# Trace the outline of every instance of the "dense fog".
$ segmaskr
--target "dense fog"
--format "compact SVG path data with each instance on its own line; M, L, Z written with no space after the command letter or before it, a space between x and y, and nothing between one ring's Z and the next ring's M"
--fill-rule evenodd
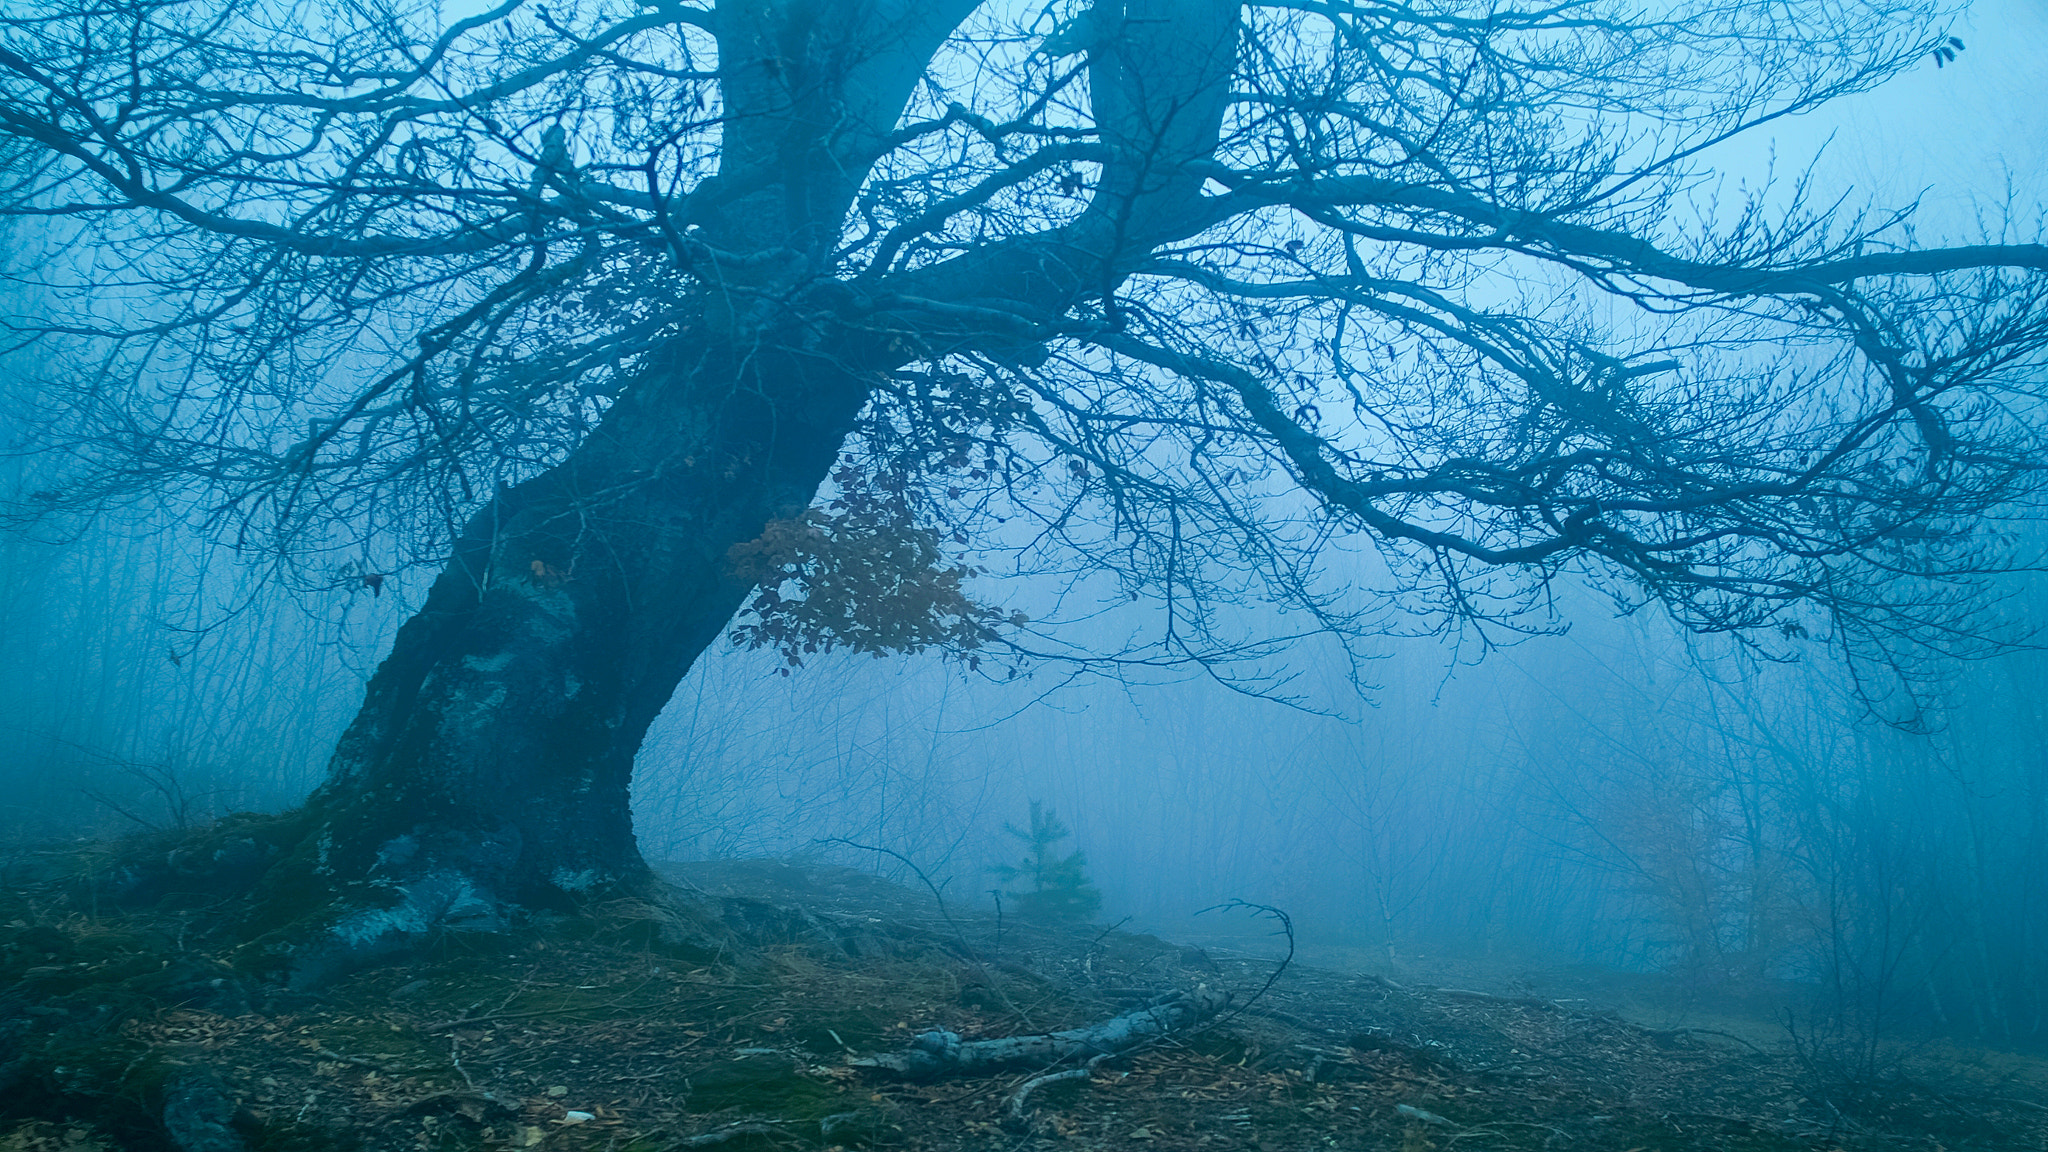
M1877 722L1823 658L1779 666L1702 651L1653 620L1607 620L1589 599L1573 627L1454 667L1435 643L1390 644L1372 706L1333 716L1239 693L1202 677L1128 686L1042 674L1006 686L968 677L937 660L838 658L783 678L764 654L723 653L692 672L641 757L635 810L642 847L653 859L818 856L916 882L900 863L820 840L840 838L904 853L961 903L986 907L1000 884L988 871L1023 851L1004 831L1036 800L1056 811L1105 896L1102 917L1170 936L1270 950L1259 931L1193 912L1237 897L1286 908L1319 954L1384 972L1436 971L1443 961L1482 961L1496 975L1571 963L1680 974L1706 991L1770 980L1803 1009L1843 1010L2005 1042L2039 1043L2048 1013L2048 761L2048 656L2022 651L1953 670L1920 735ZM8 702L10 836L121 831L291 803L313 786L358 694L385 602L366 598L327 620L265 598L206 634L178 630L195 556L121 538L11 547L6 660L20 671ZM231 583L199 602L206 612L234 602Z
M718 645L693 667L641 750L633 792L638 842L653 860L803 855L915 882L907 858L959 905L991 909L1033 803L1058 814L1102 899L1099 921L1256 952L1276 946L1259 926L1197 911L1237 898L1286 909L1313 957L1391 974L1440 972L1456 963L1498 979L1570 965L1667 975L1699 993L1751 996L1829 1026L1944 1033L2003 1044L2048 1045L2048 659L2033 649L1922 667L1914 684L1855 679L1825 643L1792 637L1783 663L1678 629L1653 609L1622 617L1598 591L1561 581L1535 636L1384 636L1371 648L1358 692L1340 655L1309 641L1263 665L1269 680L1237 683L1187 668L1114 675L1042 663L1009 680L935 657L824 656L791 673L771 654ZM0 813L10 843L196 824L230 811L285 809L314 787L397 627L424 596L428 574L399 574L377 587L281 570L205 534L186 511L133 508L18 525L0 538L0 730L8 747ZM1927 240L2034 218L2046 188L2048 18L2037 4L1980 5L1962 58L1749 139L1721 165L1754 180L1816 161L1816 180L1846 196L1924 196ZM2048 629L2048 585L2017 575L1982 612L2013 636ZM35 457L9 462L14 489L34 487Z

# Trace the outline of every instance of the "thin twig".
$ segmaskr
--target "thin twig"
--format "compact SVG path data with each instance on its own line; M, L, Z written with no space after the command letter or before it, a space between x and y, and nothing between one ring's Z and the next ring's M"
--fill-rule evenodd
M1220 910L1248 909L1256 915L1278 919L1288 944L1287 953L1258 990L1230 1011L1201 1027L1200 1032L1218 1027L1243 1014L1268 992L1290 965L1296 954L1296 938L1290 915L1275 907L1236 899L1232 900L1200 910L1195 915Z
M939 888L917 864L902 853L889 848L862 844L843 837L817 838L813 843L842 845L890 856L911 869L933 896L942 917L952 930L970 962L974 965L992 992L1028 1027L1036 1027L1027 1013L1012 1001L1002 989L970 943L961 927L952 916Z
M1006 1106L1006 1111L1011 1120L1022 1123L1027 1120L1026 1109L1029 1098L1037 1089L1053 1083L1090 1078L1098 1065L1108 1057L1110 1053L1102 1053L1093 1057L1082 1067L1056 1072L1043 1073L1026 1080L1011 1096Z
M1710 1035L1732 1040L1746 1047L1759 1056L1770 1056L1767 1052L1756 1044L1736 1034L1718 1029L1701 1027L1680 1027L1667 1029L1640 1028L1642 1032L1654 1036Z
M768 1122L751 1121L730 1124L715 1130L685 1139L680 1142L682 1147L700 1147L711 1146L748 1136L774 1134L775 1128Z
M1132 916L1127 915L1118 921L1104 928L1090 944L1091 949L1100 945L1103 939L1116 930L1132 920Z
M458 1034L451 1037L450 1061L454 1068L462 1077L466 1085L472 1089L476 1088L475 1082L460 1061L459 1050L462 1037Z
M586 1011L599 1011L621 1005L650 983L651 979L640 983L617 999L596 1005L575 1005L508 1013L498 1012L476 1017L460 1016L455 1019L419 1027L422 1033L433 1034L460 1027L506 1020L521 1019Z

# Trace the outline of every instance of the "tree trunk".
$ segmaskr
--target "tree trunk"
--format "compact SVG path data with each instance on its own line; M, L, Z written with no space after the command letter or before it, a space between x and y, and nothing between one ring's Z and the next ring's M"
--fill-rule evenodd
M369 684L364 705L335 750L328 782L307 802L305 841L267 881L266 919L279 926L324 909L330 939L357 951L403 945L430 926L497 928L514 907L555 907L640 886L648 876L632 834L627 786L642 737L698 654L715 641L750 589L726 568L727 549L759 535L767 519L800 512L825 479L866 395L862 377L843 364L790 346L724 343L672 351L640 374L585 441L552 470L498 494L466 527L452 560Z
M877 374L913 358L909 344L876 327L829 322L849 296L829 270L851 201L936 49L974 6L972 0L764 0L714 9L727 121L718 174L691 195L694 239L717 268L696 306L696 326L640 371L589 437L552 470L497 495L461 533L453 559L370 682L362 709L338 745L325 783L306 804L299 847L267 874L250 930L287 929L295 980L320 980L319 968L411 941L431 926L497 927L517 908L558 907L644 886L650 876L634 842L627 788L642 736L699 654L716 640L751 588L727 569L728 549L760 535L768 519L799 514L826 478ZM328 926L315 947L302 947L309 917Z
M1081 221L878 285L837 281L840 237L869 168L884 153L927 66L974 0L751 0L715 6L705 18L719 41L724 124L718 172L689 194L687 258L703 288L694 329L641 371L591 435L552 470L497 495L460 535L454 559L370 683L362 710L337 747L327 783L308 801L298 848L268 874L253 929L326 923L321 949L348 956L410 941L432 926L497 927L514 908L558 906L643 884L648 874L633 841L627 785L643 734L697 656L716 639L750 588L727 569L727 550L809 505L880 373L966 345L1028 357L1039 328L1103 285L1118 256L1200 227L1202 174L1193 162L1213 152L1234 57L1236 4L1139 5L1114 52L1094 62L1103 135L1118 159ZM321 965L302 949L289 963L306 980Z

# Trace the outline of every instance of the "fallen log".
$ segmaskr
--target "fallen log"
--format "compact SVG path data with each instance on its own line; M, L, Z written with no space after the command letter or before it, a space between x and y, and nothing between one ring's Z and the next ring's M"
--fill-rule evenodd
M1196 1024L1229 1004L1230 994L1203 989L1161 996L1143 1008L1085 1028L967 1042L951 1031L935 1030L918 1035L907 1050L853 1060L851 1065L886 1071L916 1079L975 1075L1016 1069L1045 1067L1072 1060L1086 1061L1126 1053Z

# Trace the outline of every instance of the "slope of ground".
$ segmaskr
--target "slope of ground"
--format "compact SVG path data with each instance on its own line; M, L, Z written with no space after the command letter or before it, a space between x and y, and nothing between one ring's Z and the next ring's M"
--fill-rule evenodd
M1965 1068L1871 1084L1829 1080L1787 1054L1711 1033L1652 1029L1552 1001L1401 984L1295 964L1274 978L1275 964L1103 929L1035 927L943 912L931 898L847 869L757 862L672 866L665 873L702 905L716 907L746 945L726 955L663 943L672 913L650 904L611 905L507 939L449 939L431 958L355 974L316 995L289 995L254 984L203 933L204 911L113 913L74 885L11 885L0 904L0 1151L89 1152L110 1148L415 1150L505 1148L654 1152L677 1148L1100 1149L1172 1150L1459 1149L1707 1150L2048 1148L2048 1107L2040 1086ZM1177 991L1229 991L1231 1006L1167 1040L1017 1094L1039 1071L916 1082L862 1066L861 1059L903 1050L932 1029L975 1039L1085 1026Z

